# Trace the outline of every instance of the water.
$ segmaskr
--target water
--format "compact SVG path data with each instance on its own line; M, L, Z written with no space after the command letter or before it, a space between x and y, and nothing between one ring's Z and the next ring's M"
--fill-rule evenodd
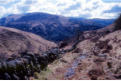
M78 65L80 62L80 60L85 59L87 56L84 54L79 57L73 62L71 67L67 69L67 72L65 74L65 79L69 79L70 78L75 74L75 70L78 66Z

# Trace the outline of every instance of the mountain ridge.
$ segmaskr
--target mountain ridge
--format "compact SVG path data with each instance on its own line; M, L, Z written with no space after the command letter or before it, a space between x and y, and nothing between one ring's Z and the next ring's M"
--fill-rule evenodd
M52 41L57 42L62 40L66 38L69 38L75 34L77 30L84 31L90 30L94 30L99 29L105 27L105 26L113 23L114 19L109 20L111 19L106 20L104 19L98 20L93 19L89 20L91 19L76 18L72 18L61 16L48 14L46 13L27 13L27 14L11 15L7 17L5 17L1 19L0 20L0 24L1 26L5 26L19 29L25 31L34 33L41 36L46 39Z

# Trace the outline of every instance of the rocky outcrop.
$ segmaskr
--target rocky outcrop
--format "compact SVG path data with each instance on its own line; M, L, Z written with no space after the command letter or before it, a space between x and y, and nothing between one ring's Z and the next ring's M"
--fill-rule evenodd
M53 48L49 50L40 55L38 54L37 54L21 53L21 56L19 58L13 59L15 58L8 59L5 61L1 61L0 64L0 79L3 80L21 80L30 79L30 77L34 75L34 72L41 72L44 68L45 70L48 64L53 62L54 60L59 59L61 55L61 51L57 48Z

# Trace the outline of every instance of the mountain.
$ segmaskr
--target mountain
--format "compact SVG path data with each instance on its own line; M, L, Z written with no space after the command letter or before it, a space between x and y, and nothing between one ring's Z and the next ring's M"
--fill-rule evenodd
M47 68L49 69L49 71L47 70L40 74L36 74L36 78L41 79L45 79L54 80L52 79L59 80L121 80L121 36L121 14L120 17L112 24L104 28L96 30L90 31L81 32L81 33L77 38L75 35L75 38L71 38L72 41L70 42L67 40L63 41L63 43L61 42L62 45L65 45L60 49L64 49L68 51L62 55L64 56L61 59L57 60L51 64L49 64ZM64 42L68 43L69 44L64 44ZM46 75L41 75L44 74Z
M114 22L116 23L110 24L115 20L92 19L74 18L70 18L42 13L27 13L29 14L17 15L11 15L7 17L0 20L1 24L2 25L9 26L7 27L6 27L0 26L0 79L13 80L34 79L45 80L49 79L50 80L56 79L54 80L75 80L73 79L82 80L100 80L109 79L107 80L121 79L121 69L120 71L121 63L121 52L120 54L121 46L121 37L120 39L121 31L121 16ZM67 37L71 37L67 40L62 41L57 45L53 42L47 41L50 40L59 41L64 39L65 38L69 38ZM54 34L54 37L58 37L60 40L51 39ZM37 32L38 36L29 32ZM37 27L36 31L32 29ZM108 26L106 25L109 24ZM83 28L80 27L85 27ZM18 28L16 29L13 28ZM100 29L97 28L102 28ZM24 31L29 31L27 32Z
M16 28L24 31L31 32L40 36L48 40L50 40L56 42L69 38L72 36L76 35L75 34L78 30L81 31L94 30L102 28L108 25L113 23L114 19L88 19L80 18L66 17L55 15L48 14L44 13L28 13L26 14L14 14L10 15L7 17L1 18L0 21L0 25L3 26L14 28Z
M15 57L16 55L16 58L20 56L21 53L28 53L37 54L41 54L49 49L53 47L56 47L56 44L52 42L46 40L41 37L34 34L30 33L15 29L11 28L4 27L0 27L0 60L3 61L9 58L12 58L10 57L14 55Z

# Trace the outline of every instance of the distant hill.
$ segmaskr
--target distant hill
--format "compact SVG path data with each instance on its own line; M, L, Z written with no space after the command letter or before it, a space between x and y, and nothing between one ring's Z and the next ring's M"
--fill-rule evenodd
M72 36L76 33L77 30L84 31L90 30L94 30L102 28L108 25L113 23L114 20L112 19L90 19L78 18L66 17L55 15L48 14L44 13L29 13L25 14L21 14L15 15L17 14L10 15L6 17L0 19L0 25L3 26L14 28L15 28L25 31L34 33L41 36L46 39L48 40L55 41L55 42L60 41L66 38L68 38Z

